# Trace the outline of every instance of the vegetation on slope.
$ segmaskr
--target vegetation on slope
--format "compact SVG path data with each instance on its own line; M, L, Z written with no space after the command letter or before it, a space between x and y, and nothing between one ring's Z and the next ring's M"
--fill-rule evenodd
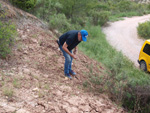
M14 42L14 38L16 35L16 29L14 24L10 21L9 20L8 18L7 20L6 14L1 8L1 5L0 6L1 11L0 9L0 58L6 58L7 55L11 53L11 46L12 46Z

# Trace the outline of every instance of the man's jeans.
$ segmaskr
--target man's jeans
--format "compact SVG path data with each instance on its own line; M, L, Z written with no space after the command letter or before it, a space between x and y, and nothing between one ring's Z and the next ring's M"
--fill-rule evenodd
M62 51L65 58L64 69L64 74L70 73L68 72L72 70L72 62L73 58L67 53L63 50L62 46L60 44L60 50ZM70 52L72 53L72 49Z

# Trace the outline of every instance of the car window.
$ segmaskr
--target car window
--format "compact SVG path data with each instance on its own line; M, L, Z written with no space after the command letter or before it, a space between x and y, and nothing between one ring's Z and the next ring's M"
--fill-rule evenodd
M143 52L147 53L146 54L150 55L150 45L148 44L146 44L143 50Z

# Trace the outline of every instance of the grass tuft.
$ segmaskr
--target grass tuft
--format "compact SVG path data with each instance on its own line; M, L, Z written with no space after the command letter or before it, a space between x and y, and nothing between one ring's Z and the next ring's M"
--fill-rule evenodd
M13 89L8 87L6 87L3 89L3 93L4 95L9 97L9 98L13 97L14 93Z

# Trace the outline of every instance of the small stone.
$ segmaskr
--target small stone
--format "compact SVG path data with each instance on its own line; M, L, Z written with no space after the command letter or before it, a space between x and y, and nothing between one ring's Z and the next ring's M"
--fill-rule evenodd
M22 35L22 39L26 39L28 37L26 35Z
M39 87L38 89L37 87L32 90L33 91L39 91Z
M64 94L62 92L58 90L57 92L56 90L56 95L58 96L62 96Z
M68 80L70 78L66 77L65 76L65 80Z
M79 105L79 109L83 110L85 112L89 112L91 109L89 105L84 105L86 106L81 105L80 107Z
M1 105L6 111L7 112L15 112L16 110L16 108L8 105L5 103L1 104Z
M50 76L46 74L42 76L44 76L44 77L48 78Z
M71 106L67 107L66 106L66 111L69 113L79 113L79 112L78 108L74 107L69 107Z
M31 39L33 43L39 44L37 43L39 42L35 39Z
M28 32L31 30L27 29L27 33Z
M23 53L24 54L26 54L27 56L28 53L26 49Z
M23 109L19 109L19 110L15 112L17 113L30 113L30 112Z
M30 74L30 70L26 68L24 68L23 71L25 74Z
M14 74L12 73L8 73L9 76L14 76Z
M38 95L34 95L35 99L36 98L40 97Z

